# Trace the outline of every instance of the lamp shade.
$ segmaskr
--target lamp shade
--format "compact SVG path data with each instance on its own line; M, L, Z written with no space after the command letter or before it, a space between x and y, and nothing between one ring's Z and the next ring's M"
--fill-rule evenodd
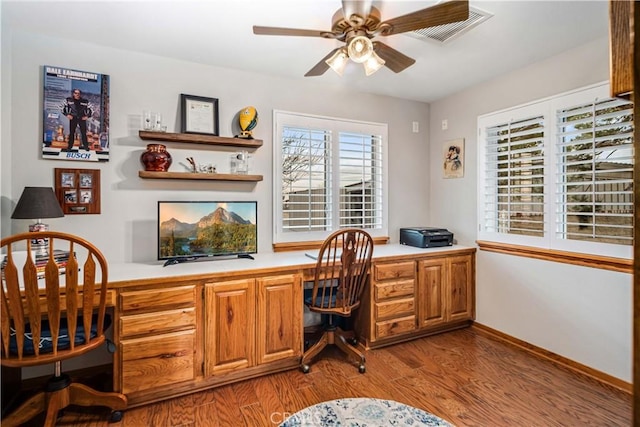
M370 57L373 52L373 47L372 43L370 39L364 36L357 36L350 40L347 47L348 51L348 55L351 60L357 63L363 63Z
M30 219L53 218L63 217L64 215L55 193L51 187L25 187L11 217L14 219Z
M329 65L338 75L342 76L344 72L348 60L348 56L346 51L347 50L343 48L336 51L330 58L325 61L327 65Z
M385 64L385 60L378 56L374 50L371 55L363 64L365 71L366 76L369 76L377 71Z

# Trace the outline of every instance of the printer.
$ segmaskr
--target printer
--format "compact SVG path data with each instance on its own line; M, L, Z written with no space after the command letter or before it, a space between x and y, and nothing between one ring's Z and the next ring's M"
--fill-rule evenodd
M436 247L453 246L453 234L446 229L429 227L410 227L406 228L400 228L400 244L423 248Z

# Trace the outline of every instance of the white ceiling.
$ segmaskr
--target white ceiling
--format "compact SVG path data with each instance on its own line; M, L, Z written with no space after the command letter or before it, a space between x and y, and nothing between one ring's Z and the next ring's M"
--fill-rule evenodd
M149 1L2 1L2 22L5 29L10 28L201 63L258 72L291 79L309 79L321 83L347 86L361 91L429 102L456 92L480 82L608 35L608 4L607 0L587 1L470 1L471 6L492 13L493 17L445 44L421 40L403 33L378 39L416 60L414 65L397 75L385 67L367 78L360 64L350 63L341 78L331 70L318 77L304 77L305 73L330 51L341 44L337 41L310 37L259 36L252 33L252 25L273 26L330 31L332 15L342 6L340 0L251 0ZM382 21L434 5L435 1L411 1L385 0L372 3L381 10Z

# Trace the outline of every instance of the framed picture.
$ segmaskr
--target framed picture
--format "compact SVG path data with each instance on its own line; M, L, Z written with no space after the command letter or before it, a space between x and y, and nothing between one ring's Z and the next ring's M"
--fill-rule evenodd
M62 173L61 178L61 186L64 187L75 187L74 182L74 174L70 173Z
M71 169L55 168L55 192L62 209L65 214L100 214L100 170L86 169Z
M42 155L44 159L83 161L109 161L109 75L45 65L44 69L43 100L43 124Z
M464 176L464 139L456 139L445 143L443 147L443 170L444 178L460 178Z
M193 133L219 136L218 99L182 94L181 95L181 133Z

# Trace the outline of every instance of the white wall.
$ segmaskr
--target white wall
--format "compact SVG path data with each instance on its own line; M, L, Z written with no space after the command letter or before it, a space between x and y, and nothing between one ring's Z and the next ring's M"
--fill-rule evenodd
M392 240L397 242L401 225L427 223L428 174L416 173L425 169L424 160L428 154L428 104L394 98L346 92L331 86L321 85L311 79L295 84L282 79L59 39L45 38L37 35L13 32L10 52L11 118L2 124L10 127L10 137L2 139L3 175L11 175L10 193L3 186L2 235L25 230L29 221L13 221L9 229L4 225L25 186L53 186L55 167L94 168L101 170L102 192L102 213L98 215L69 215L63 218L46 220L52 228L76 233L90 240L104 251L111 263L156 260L156 213L158 200L258 200L259 252L272 251L272 189L274 184L272 174L272 110L276 109L375 122L389 123L389 232ZM147 142L138 139L142 109L162 112L170 132L179 128L179 97L181 93L219 98L220 135L233 136L234 116L245 105L254 105L259 112L259 122L253 136L264 140L264 145L253 153L253 173L262 174L265 180L256 184L198 181L143 180L137 176L141 166L139 158ZM42 65L60 66L111 75L110 161L102 164L41 159ZM170 170L184 171L185 158L192 155L199 162L216 164L221 172L228 171L228 155L236 149L221 149L198 145L182 147L166 144L174 160ZM412 133L412 121L420 121L420 133Z
M632 367L632 276L627 274L493 253L479 251L477 257L477 322L631 383ZM461 243L471 244L475 241L478 221L476 210L477 166L477 116L592 84L608 80L608 40L600 39L560 55L497 78L431 104L430 133L430 217L433 223L451 228ZM442 179L442 145L455 138L465 138L465 174L463 179ZM441 124L445 118L448 122L448 130L442 131Z

